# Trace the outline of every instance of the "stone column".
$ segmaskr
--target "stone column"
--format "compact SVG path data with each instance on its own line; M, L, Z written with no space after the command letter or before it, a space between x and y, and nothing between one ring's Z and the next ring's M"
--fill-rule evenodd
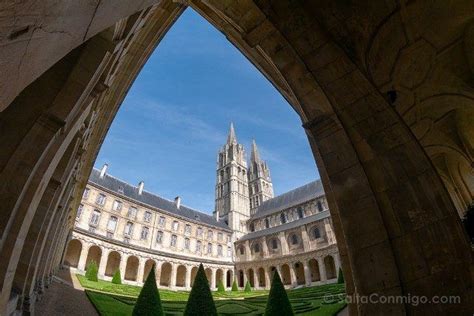
M250 260L251 256L251 252L249 244L249 240L246 240L244 246L245 244L245 260L248 261Z
M125 280L126 267L128 256L127 254L121 253L120 262L119 268L122 279L123 280Z
M185 287L186 289L190 289L191 287L191 274L192 266L186 266L186 272L185 283Z
M338 254L336 254L332 255L332 256L334 260L336 271L336 277L338 277L339 271L339 270L341 267L340 259Z
M303 246L303 250L306 252L310 250L310 245L311 247L310 241L308 235L308 233L306 229L306 225L302 225L300 229L301 229L301 234Z
M156 282L158 287L160 285L161 273L161 269L163 262L160 261L156 263L155 272Z
M272 272L270 268L268 267L269 268L264 268L265 278L265 289L269 289L271 284L271 277Z
M77 269L82 272L84 272L86 268L85 265L86 265L86 261L89 249L91 245L90 244L86 244L84 243L82 248L81 251L80 258L79 260Z
M266 238L264 236L261 241L262 246L263 256L264 258L268 258L269 256L269 252Z
M109 249L102 249L102 253L98 270L98 276L104 278L106 269L108 256L109 255L110 251Z
M211 290L214 290L216 287L216 270L215 268L211 268Z
M170 288L173 289L176 287L176 282L177 266L179 266L175 263L172 263L171 275L170 284Z
M327 279L326 275L326 271L324 263L324 258L321 257L317 259L319 268L320 277L320 281L323 283L325 283Z
M146 259L144 258L139 257L139 263L137 275L136 281L137 279L137 283L142 284L144 281L144 275L145 263Z
M285 233L284 232L280 232L279 235L280 244L281 244L282 255L288 255L289 253L289 249Z
M290 263L289 265L290 269L290 275L291 285L294 286L292 287L297 286L297 280L296 276L294 263Z
M309 263L306 259L306 261L304 261L304 268L305 282L306 286L310 286L312 282L311 271L310 266L309 268Z

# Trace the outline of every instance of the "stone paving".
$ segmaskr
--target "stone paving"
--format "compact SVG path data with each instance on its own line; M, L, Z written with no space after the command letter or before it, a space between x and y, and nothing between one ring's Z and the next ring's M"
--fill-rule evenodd
M98 315L95 309L88 299L82 287L77 279L70 273L69 269L60 271L39 302L37 302L35 311L37 315L60 316L64 315L73 316L80 316L84 315L93 316Z

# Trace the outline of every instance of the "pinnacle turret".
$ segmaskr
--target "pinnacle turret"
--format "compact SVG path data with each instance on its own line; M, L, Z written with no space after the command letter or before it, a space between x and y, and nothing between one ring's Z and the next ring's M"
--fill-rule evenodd
M230 128L227 140L227 144L237 143L237 141L233 124L231 121Z
M257 146L255 140L252 140L251 157L251 162L260 162L260 158Z

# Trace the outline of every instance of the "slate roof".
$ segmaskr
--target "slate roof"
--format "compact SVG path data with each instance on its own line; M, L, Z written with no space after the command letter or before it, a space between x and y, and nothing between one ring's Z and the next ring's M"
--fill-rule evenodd
M266 216L283 210L296 205L301 204L310 200L325 195L324 190L322 184L320 180L316 180L307 184L282 194L271 199L263 202L257 209L253 216L251 216L251 219L256 219L261 218Z
M301 219L298 219L284 224L253 232L247 234L243 236L239 239L239 242L260 237L265 236L282 231L288 230L294 228L307 224L317 221L321 220L330 216L329 210L325 210L327 211L320 212Z
M100 178L100 170L94 168L89 178L89 182L111 191L120 196L124 196L131 199L158 209L176 216L188 219L194 222L198 222L231 231L229 227L223 222L218 221L212 216L202 212L190 208L181 204L180 208L178 209L174 201L171 201L144 190L140 196L138 193L138 187L133 186L125 182L110 175L105 174L103 178ZM122 187L123 193L118 189Z

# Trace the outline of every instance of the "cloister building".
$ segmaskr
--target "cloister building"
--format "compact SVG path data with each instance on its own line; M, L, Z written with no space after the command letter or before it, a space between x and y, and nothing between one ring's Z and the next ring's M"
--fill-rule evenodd
M215 289L220 281L227 287L231 287L234 278L242 288L248 280L254 288L270 288L270 275L277 269L287 287L334 282L340 263L331 221L321 182L315 181L274 198L269 166L260 157L256 143L252 142L252 151L248 169L244 147L237 143L234 127L231 125L227 142L219 152L217 161L216 202L214 216L190 208L182 204L179 196L171 201L144 190L144 181L135 186L107 174L108 164L99 169L93 169L77 210L74 229L63 258L63 264L82 274L93 260L98 264L100 278L111 280L114 273L119 270L125 283L142 284L151 268L156 266L157 285L171 289L191 289L200 262L204 264L211 288Z

